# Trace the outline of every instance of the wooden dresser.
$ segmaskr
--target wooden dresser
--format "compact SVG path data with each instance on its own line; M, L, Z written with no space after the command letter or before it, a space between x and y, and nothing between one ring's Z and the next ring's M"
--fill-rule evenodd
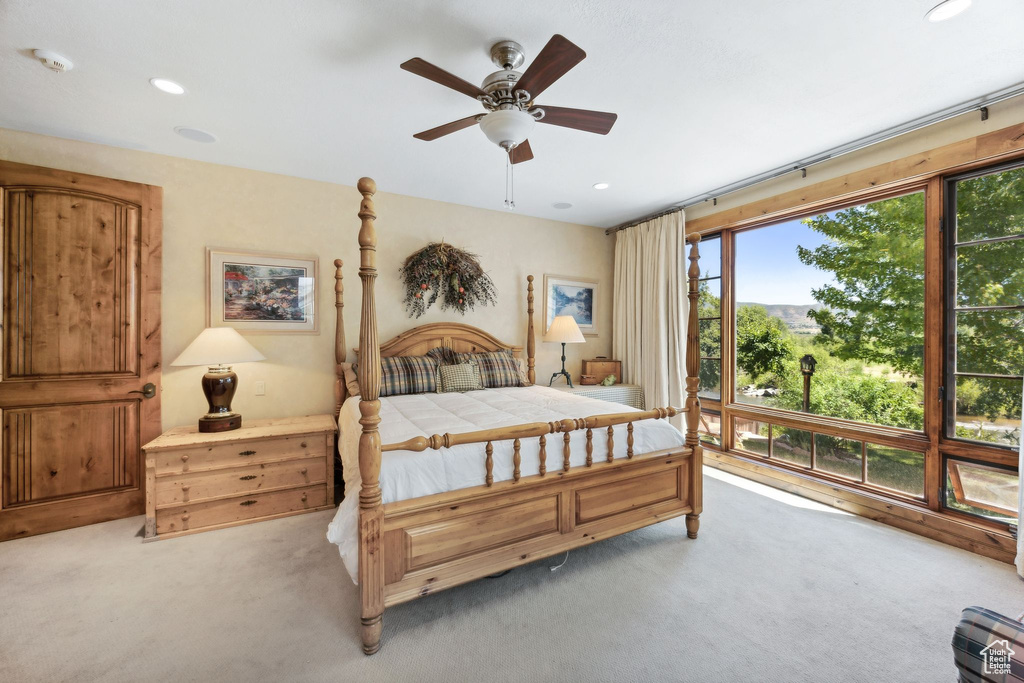
M199 433L195 425L171 429L143 447L146 461L146 539L164 538L333 507L335 420L329 415L310 416L247 421L241 429L217 433Z

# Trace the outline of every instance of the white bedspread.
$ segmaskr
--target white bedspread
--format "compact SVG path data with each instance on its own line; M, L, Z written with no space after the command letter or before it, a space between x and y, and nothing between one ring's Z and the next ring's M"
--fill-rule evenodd
M395 443L417 436L466 432L532 422L545 422L610 413L631 412L633 408L538 386L454 393L405 395L381 398L381 443ZM380 478L384 504L484 484L485 472L484 444L469 444L421 452L397 451L383 454ZM328 529L328 539L337 546L353 581L357 581L358 543L358 494L361 482L358 464L359 413L357 397L347 399L341 410L339 444L346 495ZM682 445L685 437L666 420L645 420L634 424L634 453L644 453ZM494 481L512 479L512 441L494 442ZM521 476L531 476L539 473L539 439L530 438L521 440ZM547 471L552 472L562 468L562 434L547 435ZM585 430L572 431L570 465L577 466L586 463ZM595 429L593 441L593 461L601 461L607 458L607 432ZM614 458L626 457L626 425L615 426Z

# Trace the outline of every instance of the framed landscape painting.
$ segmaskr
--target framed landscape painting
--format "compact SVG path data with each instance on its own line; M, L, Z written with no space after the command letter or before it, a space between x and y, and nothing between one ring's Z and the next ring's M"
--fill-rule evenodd
M544 333L546 334L556 316L563 315L572 315L584 336L598 336L597 324L599 299L598 281L554 275L544 275L545 303L545 316Z
M257 333L298 333L315 334L319 333L316 300L318 273L318 259L314 257L227 250L208 248L207 307L207 325L211 327L230 326L242 332Z

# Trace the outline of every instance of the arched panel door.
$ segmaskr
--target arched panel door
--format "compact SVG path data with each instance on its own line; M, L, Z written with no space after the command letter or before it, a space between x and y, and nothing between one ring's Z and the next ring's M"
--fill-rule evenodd
M143 513L145 484L139 447L160 433L160 302L161 188L0 161L0 194L3 222L3 321L0 387L0 422L2 429L0 465L0 541Z

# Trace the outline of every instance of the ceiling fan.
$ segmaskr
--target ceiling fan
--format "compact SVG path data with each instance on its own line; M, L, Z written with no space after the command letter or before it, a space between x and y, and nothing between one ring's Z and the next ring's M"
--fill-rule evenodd
M570 128L603 135L608 133L617 119L617 114L553 106L536 106L534 99L586 57L586 52L557 33L548 42L525 72L516 71L525 61L524 49L520 44L509 40L498 42L491 49L491 61L501 69L487 76L480 88L420 58L411 59L400 65L403 69L477 99L486 111L415 134L414 138L430 141L479 123L487 139L506 150L513 165L534 158L527 138L537 122Z

